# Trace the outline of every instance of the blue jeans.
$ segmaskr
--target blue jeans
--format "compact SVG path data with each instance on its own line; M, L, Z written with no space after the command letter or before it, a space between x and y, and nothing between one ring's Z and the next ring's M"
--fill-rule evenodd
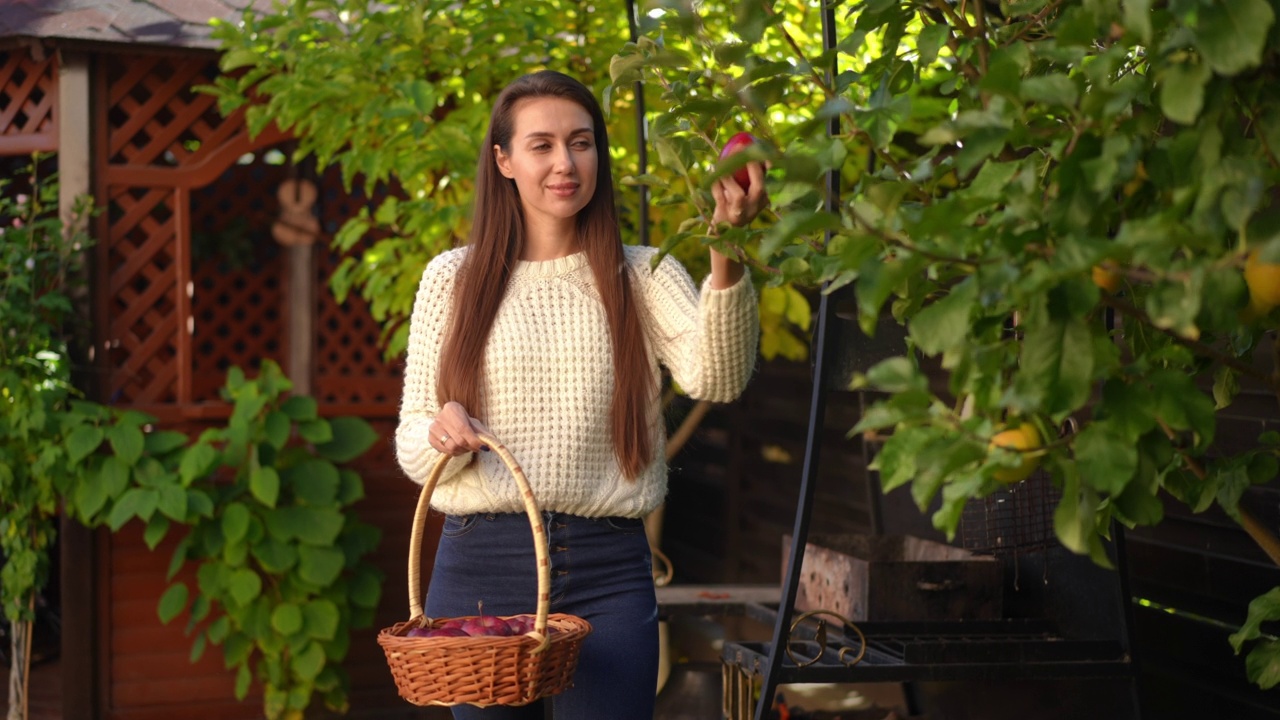
M590 622L594 630L584 639L572 687L552 698L553 720L653 720L658 661L657 608L648 542L641 519L584 517L544 511L551 564L550 612L573 614ZM429 617L476 615L481 601L484 614L507 615L535 612L537 583L531 527L525 513L446 516L427 595L426 612ZM535 702L527 706L479 708L465 705L452 708L455 720L532 720L543 717L543 704Z

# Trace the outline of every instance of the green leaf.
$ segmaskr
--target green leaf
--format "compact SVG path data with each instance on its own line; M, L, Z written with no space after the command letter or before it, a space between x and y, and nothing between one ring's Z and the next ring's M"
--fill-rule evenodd
M252 680L252 676L248 664L243 664L237 670L234 690L235 696L238 701L243 701L247 696Z
M212 446L202 441L188 448L184 453L179 465L179 472L181 480L184 486L189 485L196 479L203 477L209 473L218 459L218 453Z
M360 475L352 470L344 468L339 471L341 482L337 498L338 504L344 506L349 505L365 497L363 481Z
M280 486L280 478L275 468L268 466L261 466L250 472L249 485L250 491L254 498L268 507L273 509L278 501Z
M927 390L928 380L916 365L909 359L905 357L894 357L880 362L867 371L867 382L874 389L889 393L896 393Z
M1124 438L1133 443L1156 426L1154 397L1144 390L1118 379L1112 378L1103 385L1101 402L1098 408L1098 418L1109 420L1110 426Z
M303 627L303 615L298 606L290 603L283 603L276 606L271 616L271 625L274 630L282 635L289 636L299 632Z
M119 530L126 522L136 517L145 521L149 520L156 508L158 501L157 492L151 488L141 488L135 487L126 491L110 512L107 521L109 527L114 531Z
M177 522L185 523L187 520L188 506L186 489L175 484L160 485L157 491L157 508L163 516Z
M1125 26L1128 31L1134 33L1143 46L1150 44L1152 34L1151 11L1151 0L1124 0L1123 5Z
M267 414L264 425L266 437L269 444L278 450L283 448L288 441L292 428L292 421L286 413L278 410L273 410Z
M185 445L190 440L185 433L173 431L158 431L145 434L144 448L147 453L153 455L164 455Z
M299 561L298 573L303 580L315 586L325 587L336 581L344 566L344 555L337 549L326 547L314 547L303 545L298 547Z
M164 538L171 524L169 518L159 514L153 514L144 531L143 538L145 543L150 550L154 550Z
M337 607L333 602L323 599L317 599L309 602L302 607L305 630L310 637L321 640L332 640L337 633L340 620L340 613Z
M1115 506L1124 519L1134 525L1149 526L1158 524L1164 518L1164 507L1159 497L1151 488L1145 487L1139 482L1130 482L1119 496L1113 498Z
M1019 363L1020 367L1014 386L1019 396L1026 398L1042 398L1042 403L1029 402L1026 407L1014 408L1026 413L1043 409L1058 418L1079 408L1089 399L1094 368L1093 339L1086 319L1080 316L1051 318L1042 313L1028 315L1028 326L1022 345Z
M970 276L953 288L946 296L922 309L909 321L909 335L923 352L932 356L958 346L967 339L970 329L970 318L977 300L978 286L974 278Z
M90 425L82 425L73 430L67 439L67 451L69 463L76 464L95 451L101 443L105 434L100 428Z
M293 659L292 668L295 674L301 679L307 681L314 680L323 668L326 660L323 647L315 642L310 642Z
M641 79L641 73L645 60L644 56L637 53L629 55L614 55L609 62L609 71L611 80L615 86L631 84Z
M207 646L207 639L205 633L196 633L191 650L189 654L189 662L193 664L198 662L202 658Z
M1131 480L1138 466L1138 447L1105 421L1091 423L1074 438L1073 447L1080 477L1084 483L1104 493L1119 494Z
M1228 639L1237 655L1242 650L1244 642L1262 637L1261 625L1265 622L1280 620L1280 587L1276 587L1264 594L1255 598L1250 602L1245 623L1241 626L1239 631L1231 635Z
M310 443L316 444L327 443L333 440L333 432L329 422L323 419L315 419L301 422L298 427L299 435L305 440Z
M338 492L340 481L338 470L331 462L312 458L286 471L285 478L294 495L305 504L320 507L333 505Z
M1240 389L1237 373L1229 367L1222 365L1214 372L1214 382L1212 390L1216 409L1220 410L1229 406L1237 395Z
M1275 13L1267 0L1226 0L1204 4L1198 7L1198 26L1196 30L1196 45L1215 72L1225 76L1230 76L1260 64L1268 33L1275 19Z
M143 433L137 426L117 424L108 428L106 435L117 457L127 464L131 465L136 463L142 455L144 449L145 441Z
M81 516L87 523L92 524L96 515L104 506L108 497L107 486L101 476L101 469L98 476L86 478L76 486L73 497L75 505Z
M283 574L293 567L297 561L297 553L293 546L274 538L268 538L252 545L251 552L254 557L261 565L264 570L272 574Z
M228 592L237 605L243 607L256 598L262 591L262 581L257 572L246 568L240 568L231 572L228 578Z
M303 422L314 420L317 416L318 407L315 398L307 396L291 396L281 404L280 409L295 422Z
M248 531L252 512L243 504L238 502L233 502L226 507L221 518L221 528L225 541L229 544L237 543L244 539Z
M1186 62L1169 66L1160 75L1160 106L1166 117L1184 125L1193 125L1203 109L1206 85L1212 76L1212 72L1208 65L1202 63Z
M888 438L871 463L870 469L880 471L882 491L886 493L911 481L916 474L917 459L923 447L938 437L942 431L929 427L900 430Z
M329 422L332 430L333 439L328 442L317 444L315 450L320 456L337 463L349 462L364 454L380 437L370 424L361 418L344 416L331 419Z
M1280 641L1274 640L1265 640L1258 643L1246 657L1246 672L1249 679L1264 690L1269 690L1280 684Z
M1056 535L1065 547L1078 554L1088 553L1091 538L1094 532L1094 516L1096 505L1096 498L1092 497L1081 488L1078 474L1073 470L1064 473L1062 496L1054 513L1054 526Z
M163 594L158 604L158 612L161 622L166 624L179 615L186 607L189 592L187 587L183 582L173 583Z
M1030 77L1023 80L1020 87L1021 98L1025 101L1054 105L1074 106L1079 99L1079 92L1074 82L1064 74L1049 74L1049 75Z
M194 518L202 517L207 518L212 518L214 510L213 503L208 494L200 490L189 488L187 490L187 505L190 515Z

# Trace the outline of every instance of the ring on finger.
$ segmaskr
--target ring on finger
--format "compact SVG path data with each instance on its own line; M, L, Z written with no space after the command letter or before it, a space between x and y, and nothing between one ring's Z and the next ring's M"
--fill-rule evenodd
M442 444L446 443L450 440L450 436L446 433L441 433L439 439Z

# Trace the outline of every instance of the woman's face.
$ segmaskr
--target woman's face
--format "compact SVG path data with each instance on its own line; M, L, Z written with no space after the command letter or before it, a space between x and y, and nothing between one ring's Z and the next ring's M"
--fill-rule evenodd
M519 101L514 108L513 132L509 154L497 145L493 148L500 173L516 182L527 223L557 225L573 218L585 207L595 192L598 161L592 118L585 109L573 101L554 97L537 97Z

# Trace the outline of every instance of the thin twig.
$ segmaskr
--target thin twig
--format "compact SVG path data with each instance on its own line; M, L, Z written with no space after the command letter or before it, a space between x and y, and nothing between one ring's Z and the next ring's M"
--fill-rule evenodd
M1280 540L1262 523L1247 510L1237 504L1237 511L1242 527L1246 532L1273 562L1280 566ZM1182 448L1175 448L1189 470L1199 480L1204 482L1207 478L1207 471ZM1176 433L1162 420L1157 417L1157 422L1170 440L1176 440Z
M1259 380L1269 387L1275 389L1276 381L1252 366L1243 362L1238 358L1228 355L1220 350L1204 343L1184 337L1169 329L1157 327L1148 314L1133 305L1108 294L1103 294L1101 302L1122 314L1153 328L1169 337L1179 344L1198 354L1212 359L1244 375Z
M1063 4L1063 0L1053 0L1055 1L1047 5L1032 17L1028 19L1025 25L1021 28L1008 40L1003 45L1003 47L1008 47L1022 40L1029 32L1033 28L1040 23L1044 21L1048 14L1059 8Z

